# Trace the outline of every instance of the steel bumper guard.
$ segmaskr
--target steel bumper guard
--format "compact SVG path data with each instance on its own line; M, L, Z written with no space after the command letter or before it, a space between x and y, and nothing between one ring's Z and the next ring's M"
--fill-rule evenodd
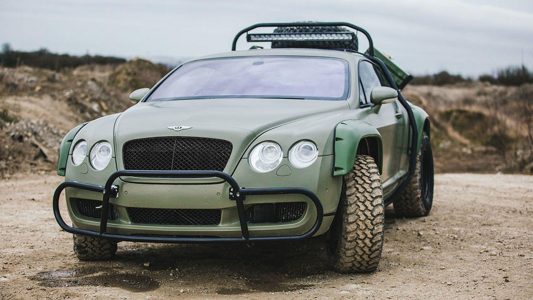
M248 188L240 187L234 178L229 174L218 171L163 171L141 170L124 170L113 173L107 180L105 186L81 183L74 181L65 181L57 187L53 196L53 210L56 221L62 229L70 233L89 236L105 238L121 241L146 242L169 243L185 243L263 241L296 240L302 240L313 236L319 229L322 223L323 215L323 208L317 196L312 192L303 188ZM230 184L229 199L235 200L239 218L241 230L241 237L180 236L129 235L107 233L108 214L110 205L110 198L115 198L118 194L118 188L112 183L121 176L126 176L154 178L160 177L169 178L204 178L217 177ZM274 195L277 194L301 194L312 200L316 210L317 217L312 227L305 234L290 236L262 236L256 237L250 236L248 229L248 222L244 207L244 202L247 195ZM62 217L59 208L59 199L63 190L69 187L103 193L100 226L100 232L77 228L68 225Z

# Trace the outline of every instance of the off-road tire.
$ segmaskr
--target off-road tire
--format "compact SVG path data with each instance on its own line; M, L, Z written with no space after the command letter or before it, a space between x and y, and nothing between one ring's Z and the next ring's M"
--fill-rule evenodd
M381 180L378 167L373 158L365 155L358 155L352 171L344 176L344 186L338 210L330 232L329 247L333 266L336 271L343 273L368 273L376 270L381 257L384 235L384 207Z
M74 245L73 249L75 253L79 260L86 261L108 260L114 257L117 250L117 242L110 240L101 238L84 236L75 234L73 237Z
M426 132L424 132L420 151L417 156L417 164L412 178L405 189L398 198L394 199L394 209L397 216L409 218L427 216L430 212L432 207L433 197L434 176L432 151L429 136Z

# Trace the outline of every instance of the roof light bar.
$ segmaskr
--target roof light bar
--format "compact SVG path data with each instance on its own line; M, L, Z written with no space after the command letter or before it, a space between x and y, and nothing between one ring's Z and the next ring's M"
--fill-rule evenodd
M284 41L353 41L355 37L355 34L351 32L337 32L333 33L247 33L247 42L261 42Z
M345 32L334 32L333 34L343 34L347 32L355 35L352 37L354 43L356 43L357 37L356 39L355 32L359 32L363 34L366 38L368 42L368 49L364 52L371 56L375 56L374 49L372 38L368 32L363 28L347 22L285 22L281 23L258 23L247 27L239 31L235 36L232 42L232 51L237 51L237 43L240 37L246 34L249 40L250 31L259 28L266 28L271 27L278 28L297 27L316 28L318 32L324 27L342 27L350 29ZM333 32L328 32L324 34L331 34Z

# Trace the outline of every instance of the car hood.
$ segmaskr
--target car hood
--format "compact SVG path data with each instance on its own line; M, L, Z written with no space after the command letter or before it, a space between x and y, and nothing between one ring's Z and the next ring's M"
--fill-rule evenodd
M273 128L309 117L315 117L322 114L329 114L333 112L344 111L349 108L347 101L290 100L281 99L277 100L269 99L207 99L203 100L188 100L145 102L139 103L124 112L117 120L114 131L116 149L121 149L125 142L134 139L150 137L173 136L207 137L228 140L233 144L233 150L226 171L232 170L247 148L256 137ZM191 128L179 131L169 130L169 126L186 126ZM122 169L121 151L117 151L117 166Z

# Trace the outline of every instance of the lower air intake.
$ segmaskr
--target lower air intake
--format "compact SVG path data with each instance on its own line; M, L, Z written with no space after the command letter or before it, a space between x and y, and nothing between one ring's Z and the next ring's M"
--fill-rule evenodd
M130 219L133 223L144 224L176 225L219 225L221 218L221 210L217 209L164 209L142 208L126 208Z
M259 204L254 205L248 210L248 214L250 223L282 223L295 221L301 218L305 213L307 206L307 204L303 202L292 202L288 203L281 203Z
M76 208L80 215L87 217L101 219L101 209L102 201L90 200L89 199L71 198L71 202ZM117 218L117 214L113 205L111 203L110 206L108 216L108 220L114 220Z

